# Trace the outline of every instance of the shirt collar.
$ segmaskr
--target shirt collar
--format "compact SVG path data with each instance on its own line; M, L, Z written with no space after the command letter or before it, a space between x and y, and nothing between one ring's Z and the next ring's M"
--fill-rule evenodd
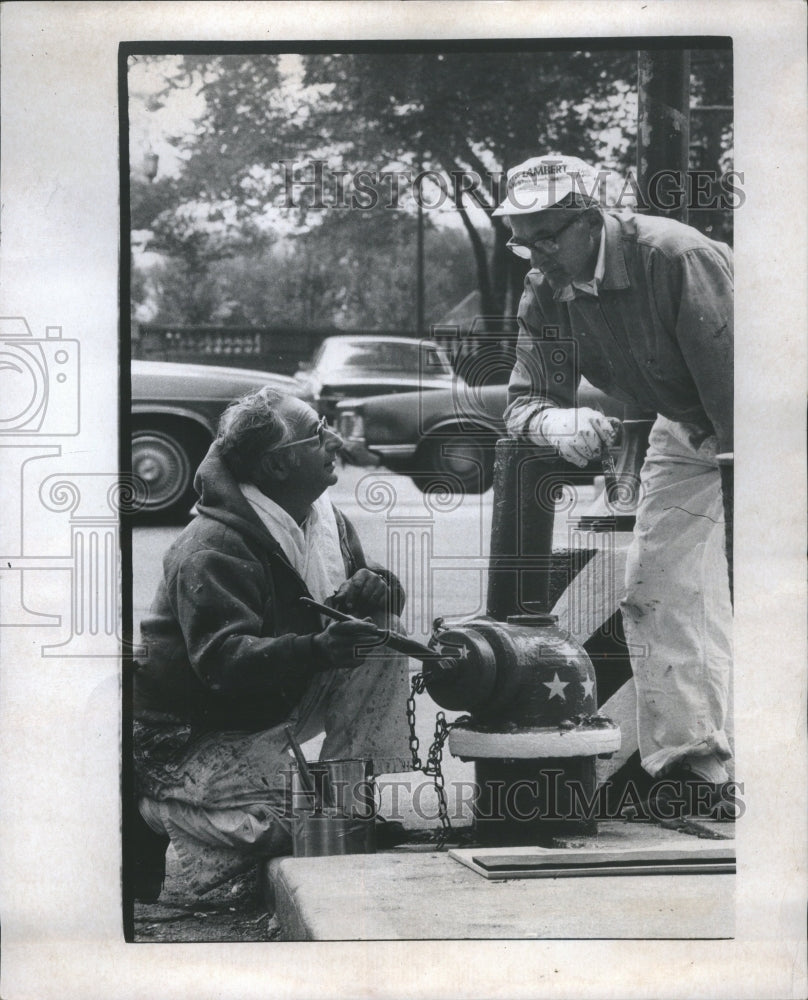
M617 289L628 288L630 284L621 243L621 225L617 216L603 211L603 224L596 266L592 281L587 283L573 283L557 291L554 295L555 300L567 302L575 298L577 289L597 296L600 285L605 289Z
M583 292L594 296L598 296L598 287L605 274L606 252L606 232L605 224L601 228L601 233L597 258L593 277L588 281L575 281L557 291L554 297L559 301L569 301L575 298L577 293Z

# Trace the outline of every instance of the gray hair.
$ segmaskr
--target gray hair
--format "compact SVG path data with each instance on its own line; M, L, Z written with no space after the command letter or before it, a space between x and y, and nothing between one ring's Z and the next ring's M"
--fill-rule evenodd
M279 403L285 398L285 394L273 388L266 386L235 401L229 405L220 418L216 440L222 458L238 482L253 482L261 473L259 459L266 451L282 443L289 438L291 431L285 419L277 412Z

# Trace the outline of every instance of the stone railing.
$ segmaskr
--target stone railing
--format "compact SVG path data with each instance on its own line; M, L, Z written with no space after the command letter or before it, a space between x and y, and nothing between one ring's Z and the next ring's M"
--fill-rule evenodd
M411 335L409 331L371 330L341 330L333 328L226 326L196 326L141 324L132 333L132 356L141 359L172 361L183 361L267 370L283 374L293 374L303 361L307 361L325 337L342 334L360 334Z

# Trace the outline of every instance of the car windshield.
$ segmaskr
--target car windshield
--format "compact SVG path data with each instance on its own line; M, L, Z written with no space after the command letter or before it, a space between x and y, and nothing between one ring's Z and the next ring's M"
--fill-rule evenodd
M452 372L450 361L445 351L434 343L407 341L380 341L370 339L359 341L328 340L323 344L316 361L316 368L323 370L351 368L368 371L415 375L419 373L451 376Z

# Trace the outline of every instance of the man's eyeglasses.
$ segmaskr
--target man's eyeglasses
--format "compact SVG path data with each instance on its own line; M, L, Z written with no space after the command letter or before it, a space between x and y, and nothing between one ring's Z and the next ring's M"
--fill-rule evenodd
M511 236L506 245L516 256L525 259L529 259L533 250L551 250L556 248L559 236L582 217L581 214L577 214L562 226L550 234L535 237L530 241Z
M274 447L270 450L274 452L280 450L296 445L310 443L317 441L319 446L323 445L330 428L325 415L318 422L315 434L306 438L283 443Z

